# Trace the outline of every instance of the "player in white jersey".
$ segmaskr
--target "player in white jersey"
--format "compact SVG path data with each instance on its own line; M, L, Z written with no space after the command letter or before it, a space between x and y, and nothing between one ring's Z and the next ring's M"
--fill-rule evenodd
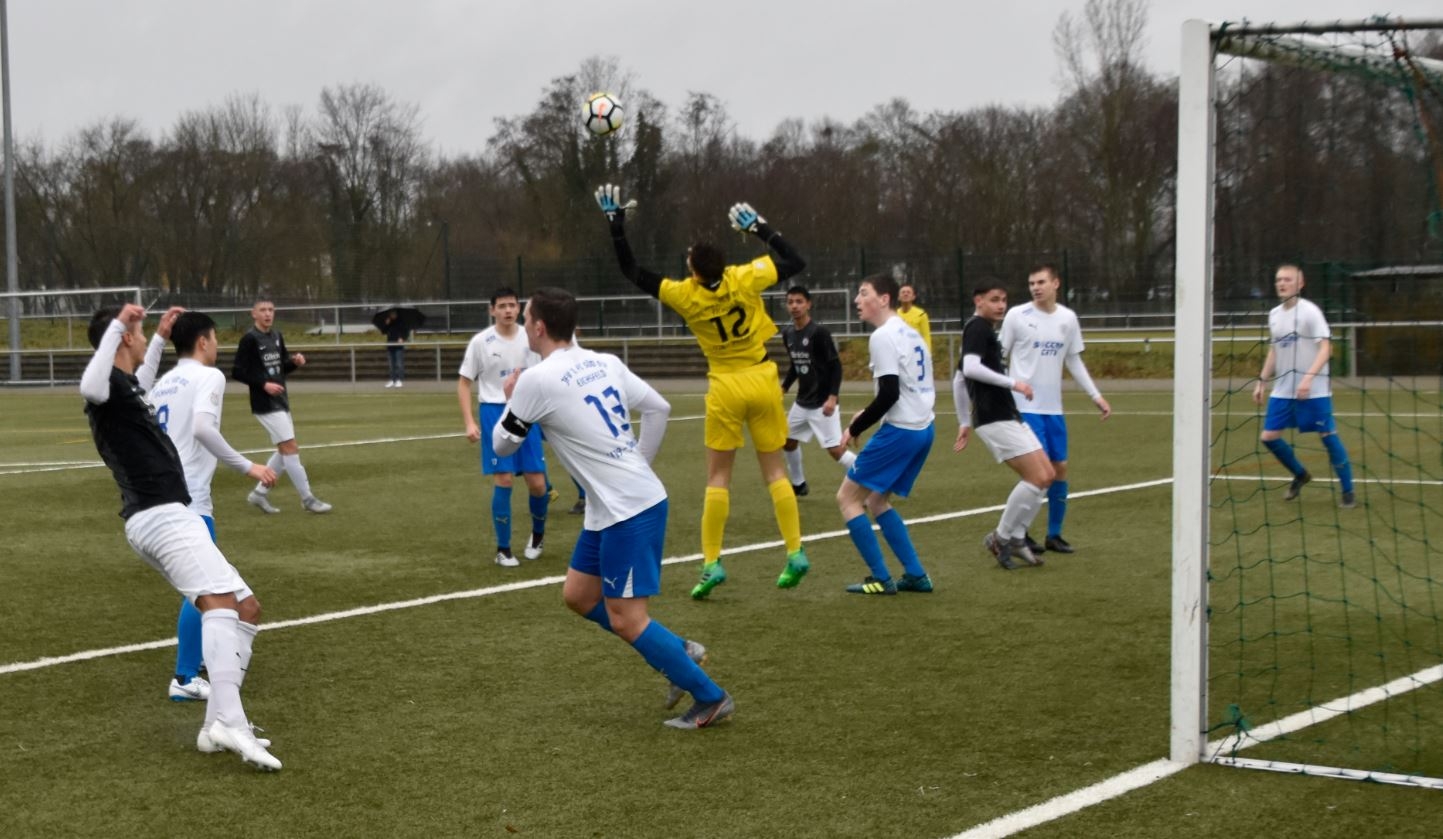
M1071 309L1059 303L1060 278L1054 265L1041 264L1029 271L1028 286L1032 302L1011 308L1004 318L999 339L1012 377L1028 382L1034 391L1030 400L1017 392L1012 394L1023 421L1032 428L1052 464L1056 476L1047 491L1048 527L1043 546L1023 536L1033 554L1045 552L1072 553L1075 549L1061 536L1066 512L1069 485L1067 481L1068 439L1062 401L1062 375L1064 366L1101 412L1102 421L1111 415L1111 407L1092 380L1081 355L1085 347L1077 317Z
M838 490L837 501L851 538L871 573L860 583L847 586L847 592L872 595L893 595L898 591L931 592L934 588L915 550L905 523L890 503L891 494L907 497L930 451L934 436L935 391L931 352L921 334L905 323L892 307L898 299L898 285L890 275L875 275L862 280L855 302L860 319L876 327L869 339L869 355L875 389L873 401L854 416L841 438L844 447L880 419L882 425L857 456ZM893 580L867 516L869 511L905 571L899 580Z
M491 507L493 527L497 545L495 562L505 568L520 565L511 548L512 491L515 474L521 473L529 493L528 505L532 520L532 532L523 555L530 560L542 556L546 520L550 502L541 434L531 435L513 454L501 455L492 448L492 432L503 411L506 400L503 385L511 374L538 361L517 322L520 311L519 298L514 290L502 287L492 293L490 311L494 324L473 337L468 345L459 373L457 392L468 442L480 442L481 473L494 477ZM472 392L473 380L476 386L475 403Z
M210 484L219 459L265 486L273 487L278 477L271 468L255 464L234 450L219 432L225 385L225 375L215 367L218 346L213 319L199 312L183 312L176 317L169 333L179 357L177 365L155 383L146 396L156 412L158 424L176 446L191 501L188 508L203 518L213 543L216 539ZM177 651L175 675L168 688L168 697L173 701L200 700L209 697L209 684L198 675L202 658L201 613L187 599L183 599L177 621Z
M515 452L540 427L567 471L588 491L584 524L573 553L562 592L569 608L626 641L673 685L668 708L685 692L693 695L693 707L666 725L687 730L706 727L732 715L734 700L699 667L706 651L699 644L681 639L648 615L648 598L658 594L668 505L665 488L650 467L664 435L671 405L614 356L582 349L571 344L577 317L576 299L564 289L543 288L531 295L524 328L529 345L544 358L539 364L511 374L507 389L510 400L493 433L493 445L499 454ZM641 413L641 439L633 431L632 409Z
M1339 507L1356 507L1353 478L1349 458L1336 429L1332 406L1329 367L1331 352L1330 329L1325 316L1317 305L1300 296L1306 280L1300 266L1286 263L1276 268L1275 289L1281 303L1269 313L1270 347L1253 392L1254 402L1263 405L1265 384L1271 379L1272 385L1261 441L1294 476L1283 499L1293 501L1312 477L1296 456L1291 445L1281 437L1286 429L1297 428L1300 433L1317 432L1327 452L1340 485Z

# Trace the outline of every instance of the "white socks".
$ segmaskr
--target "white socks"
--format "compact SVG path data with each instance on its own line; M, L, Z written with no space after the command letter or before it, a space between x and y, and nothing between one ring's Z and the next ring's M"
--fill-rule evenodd
M283 467L282 455L278 451L272 452L265 466L280 475L279 474ZM254 491L263 496L269 493L269 489L259 482Z
M240 687L243 677L239 621L237 612L232 609L210 609L202 612L202 649L212 690L206 708L205 725L208 726L217 719L230 726L245 726L247 722L240 698Z
M801 446L793 450L783 450L790 482L794 487L805 482Z
M855 461L857 457L856 453L850 449L846 449L838 460L838 462L844 469L849 469L850 467Z
M296 455L282 455L284 469L303 500L312 497L307 474L298 454Z
M998 525L998 534L1005 538L1022 538L1037 514L1046 495L1046 491L1020 479L1010 494Z

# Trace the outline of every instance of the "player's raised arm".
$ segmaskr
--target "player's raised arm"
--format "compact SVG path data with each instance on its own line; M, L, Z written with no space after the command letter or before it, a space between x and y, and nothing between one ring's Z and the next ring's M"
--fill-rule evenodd
M88 402L98 405L106 403L110 396L110 373L115 364L116 353L131 324L143 318L144 310L136 304L127 304L109 324L96 344L96 350L83 372L79 387L81 394Z
M597 189L595 196L599 206L609 221L613 244L621 272L634 284L644 292L654 297L659 297L662 275L641 267L637 264L625 235L625 217L628 210L635 209L638 203L634 200L622 204L620 186L608 184Z
M764 242L774 253L773 261L777 269L778 281L783 281L803 271L807 262L793 246L745 201L732 206L728 212L728 219L734 229L751 233Z
M143 362L136 372L136 378L141 389L148 392L154 384L158 376L160 362L163 356L165 344L169 340L172 328L176 320L185 310L181 306L170 307L161 317L156 330L149 343Z

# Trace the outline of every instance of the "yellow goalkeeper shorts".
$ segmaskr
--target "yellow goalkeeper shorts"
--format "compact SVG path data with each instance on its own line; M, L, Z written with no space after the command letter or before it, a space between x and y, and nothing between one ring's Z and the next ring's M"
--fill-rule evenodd
M705 444L708 448L720 451L731 451L744 446L743 428L749 430L753 443L760 453L780 450L785 444L788 428L777 366L774 362L766 361L741 370L709 374L709 389L706 397Z

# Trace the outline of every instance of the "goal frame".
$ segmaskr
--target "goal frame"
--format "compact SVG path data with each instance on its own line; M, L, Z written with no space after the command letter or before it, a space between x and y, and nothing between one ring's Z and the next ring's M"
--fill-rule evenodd
M1220 53L1268 60L1278 57L1264 42L1248 40L1250 36L1284 37L1298 44L1301 36L1349 32L1443 29L1443 19L1410 21L1378 18L1362 21L1340 21L1323 24L1215 24L1191 19L1182 25L1178 103L1178 159L1176 189L1175 359L1174 384L1170 744L1170 760L1184 764L1207 762L1296 773L1443 788L1442 780L1361 770L1252 760L1233 755L1213 757L1323 721L1329 714L1279 720L1250 733L1247 743L1231 740L1208 744L1208 570L1209 566L1211 401L1212 397L1211 343L1213 314L1216 138L1216 59ZM1340 713L1443 679L1442 665L1346 698ZM1423 60L1429 76L1443 68L1443 63ZM1344 58L1357 59L1356 53L1340 52Z

